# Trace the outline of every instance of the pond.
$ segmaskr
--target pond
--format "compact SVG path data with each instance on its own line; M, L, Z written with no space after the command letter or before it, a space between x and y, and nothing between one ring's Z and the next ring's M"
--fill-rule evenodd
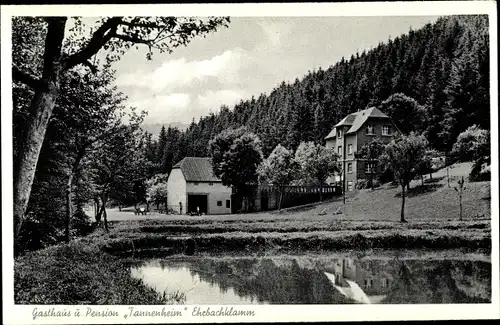
M148 260L136 263L131 266L132 276L140 279L159 292L176 293L182 294L186 304L234 305L239 304L339 304L354 303L381 304L487 303L491 301L491 262L479 260L448 260L383 258L385 259L361 258L363 259L329 256L318 256L314 257L302 256L267 256L265 257L191 257Z

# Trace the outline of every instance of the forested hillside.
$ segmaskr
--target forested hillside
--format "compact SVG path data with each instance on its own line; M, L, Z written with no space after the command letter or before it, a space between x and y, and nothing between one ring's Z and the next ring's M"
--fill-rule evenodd
M433 148L442 151L449 151L461 131L474 124L489 130L489 45L487 16L454 16L440 18L437 22L382 43L372 50L354 54L327 68L309 72L301 79L296 79L292 84L283 82L269 92L239 103L232 108L223 105L218 113L201 118L197 123L193 122L185 132L170 127L160 133L158 140L148 137L149 158L162 165L162 172L169 172L172 165L185 156L208 156L207 148L209 140L225 128L245 125L259 136L263 143L264 156L268 155L278 143L295 150L301 141L315 141L321 143L336 122L349 113L372 106L380 106L394 119L404 120L404 124L409 127L402 132L416 131L425 134ZM382 103L392 95L399 93L417 105L422 115L411 112L387 111Z

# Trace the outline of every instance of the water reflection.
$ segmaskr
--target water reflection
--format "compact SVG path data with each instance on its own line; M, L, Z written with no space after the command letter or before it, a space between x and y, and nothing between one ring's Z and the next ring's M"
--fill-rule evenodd
M340 259L288 258L269 258L199 258L180 260L146 261L132 268L132 276L141 278L148 284L161 292L164 290L186 292L186 304L332 304L355 303L483 303L490 302L491 288L491 263L482 261L396 260L362 260L347 258Z

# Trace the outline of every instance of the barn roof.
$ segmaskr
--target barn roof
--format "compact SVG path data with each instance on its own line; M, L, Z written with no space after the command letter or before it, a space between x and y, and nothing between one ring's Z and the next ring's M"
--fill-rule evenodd
M172 167L173 168L180 168L183 174L186 181L191 182L221 182L221 180L213 174L212 165L209 157L186 157Z
M327 139L334 138L336 135L336 128L340 126L350 126L350 127L345 134L357 132L368 119L372 117L381 118L385 118L389 119L389 117L385 114L375 107L372 107L367 109L352 113L348 115L338 123L337 123L332 131L324 138Z

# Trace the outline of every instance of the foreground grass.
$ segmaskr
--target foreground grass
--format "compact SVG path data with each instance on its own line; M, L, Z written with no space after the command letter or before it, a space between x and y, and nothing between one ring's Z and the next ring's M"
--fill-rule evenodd
M153 289L146 286L141 280L132 278L129 270L120 259L103 252L95 245L87 245L79 241L66 245L61 245L27 254L15 260L14 285L15 296L14 300L16 304L100 304L108 305L125 304L157 304L180 303L179 297L159 294Z

